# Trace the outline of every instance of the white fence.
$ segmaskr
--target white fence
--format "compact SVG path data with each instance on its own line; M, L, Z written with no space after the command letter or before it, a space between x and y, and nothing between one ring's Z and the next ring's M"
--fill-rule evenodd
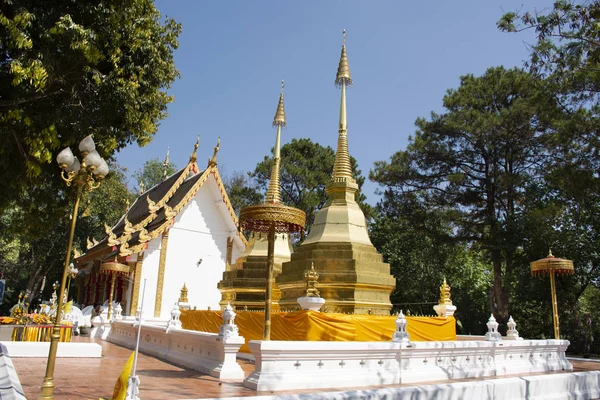
M481 341L396 343L392 342L314 342L250 341L249 346L256 360L255 369L244 382L244 386L259 391L275 391L301 389L324 389L423 382L474 377L486 377L525 373L572 370L572 366L564 355L569 342L565 340L520 340L492 342Z
M140 343L140 351L177 365L205 373L223 380L240 381L244 380L244 372L236 360L236 354L245 340L242 336L222 337L217 334L180 329L169 329L159 326L142 323ZM114 343L133 349L136 341L138 325L136 321L113 321L107 340Z

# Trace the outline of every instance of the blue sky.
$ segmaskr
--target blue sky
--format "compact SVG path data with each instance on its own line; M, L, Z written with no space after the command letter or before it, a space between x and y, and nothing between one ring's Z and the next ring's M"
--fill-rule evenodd
M336 146L340 91L334 86L344 27L348 31L347 50L354 85L347 92L349 149L366 177L375 161L388 159L394 152L405 149L416 118L429 116L431 111L442 112L442 99L447 89L457 87L460 76L470 73L480 75L489 67L501 65L508 67L521 66L528 55L527 43L533 43L532 33L510 34L499 32L495 24L504 11L546 9L551 7L552 1L471 0L467 1L297 1L156 1L161 14L174 18L183 25L179 48L175 53L175 63L182 76L169 89L176 99L168 107L169 117L162 122L152 143L142 148L132 145L117 153L117 161L131 173L141 168L147 159L164 157L170 147L170 160L180 168L187 162L197 136L200 135L199 164L203 167L220 135L219 169L225 174L253 170L274 144L275 132L271 125L277 104L281 79L286 79L285 102L288 125L282 136L282 145L294 138L306 137L323 145ZM364 190L370 203L375 204L379 198L375 195L376 184L367 181Z

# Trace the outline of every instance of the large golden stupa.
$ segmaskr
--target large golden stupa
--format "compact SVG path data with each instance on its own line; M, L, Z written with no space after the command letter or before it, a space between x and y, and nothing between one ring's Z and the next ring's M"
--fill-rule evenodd
M395 286L395 279L390 273L390 267L370 242L364 215L354 198L359 187L353 177L348 149L346 109L346 89L352 82L346 51L344 31L344 41L335 82L341 89L341 99L337 150L332 178L326 187L328 202L317 214L306 239L291 256L291 260L282 264L282 272L276 277L276 283L282 294L279 304L282 310L297 309L297 298L303 296L306 290L304 275L313 264L319 276L319 289L322 297L326 299L325 306L329 312L388 314L391 309L390 294Z
M268 234L260 232L251 232L246 250L223 274L223 279L217 284L222 296L220 304L223 308L229 303L236 309L264 310L265 304L265 293L267 270ZM277 109L272 125L277 128L276 141L274 151L274 163L271 174L271 178L266 195L266 201L272 203L280 203L279 173L281 128L287 126L284 104L283 81ZM276 277L281 271L282 263L290 260L292 246L289 233L276 233L274 248L274 266L273 273ZM273 285L272 300L272 310L279 310L278 302L281 296L281 292L276 285Z

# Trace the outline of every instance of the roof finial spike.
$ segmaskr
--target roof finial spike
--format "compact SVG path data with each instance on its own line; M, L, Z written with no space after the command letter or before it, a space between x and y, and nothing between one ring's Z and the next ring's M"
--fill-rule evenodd
M200 135L198 135L196 143L195 143L193 152L191 156L190 157L190 162L196 162L197 158L197 155L196 155L198 147L199 147Z
M209 158L208 167L213 167L217 165L217 153L219 152L220 146L220 137L218 137L217 145L215 146L212 158L210 160Z
M281 83L281 87L280 94L283 94L284 90L285 84L284 80L282 79Z
M167 170L169 166L170 162L169 161L169 148L168 146L165 159L163 163L163 175L162 179L163 181L166 179L167 175Z
M280 184L279 180L280 176L280 139L282 126L286 127L286 119L285 115L283 91L284 86L284 82L282 79L282 84L278 106L273 123L277 128L276 140L274 150L274 157L269 186L266 195L266 201L270 203L280 203Z
M548 258L554 257L552 253L552 251L550 247L549 250Z
M343 46L345 46L346 42L346 36L347 38L346 30L344 27L343 32Z

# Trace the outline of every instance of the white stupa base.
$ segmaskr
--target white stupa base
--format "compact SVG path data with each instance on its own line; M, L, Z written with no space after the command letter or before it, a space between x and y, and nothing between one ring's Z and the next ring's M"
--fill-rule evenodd
M303 297L299 297L297 300L298 303L302 308L304 310L319 311L320 309L326 301L324 298L316 297L309 297L305 296Z
M440 304L438 304L433 307L438 316L443 317L453 316L455 311L456 311L456 306L452 305Z

